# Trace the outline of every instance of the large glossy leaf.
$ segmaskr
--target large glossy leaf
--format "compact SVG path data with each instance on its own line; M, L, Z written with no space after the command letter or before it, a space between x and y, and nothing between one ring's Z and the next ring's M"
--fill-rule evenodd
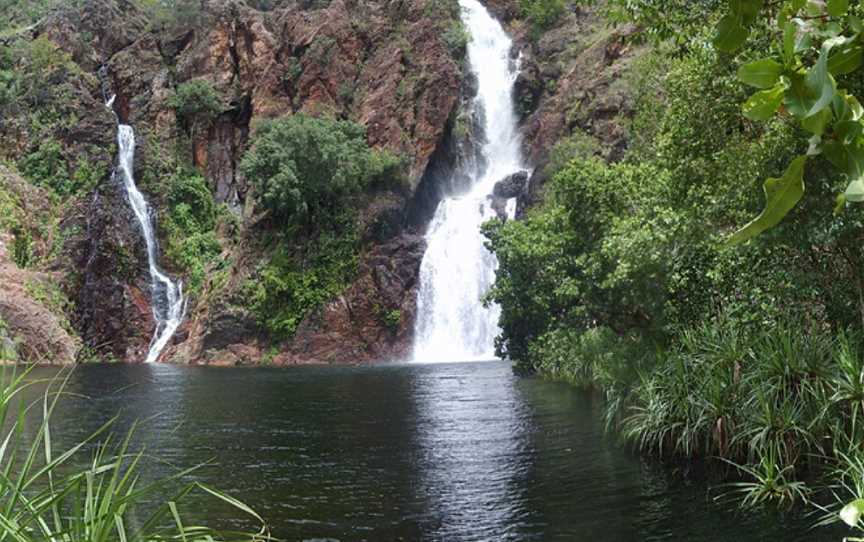
M761 89L768 89L774 87L778 82L784 70L783 65L771 58L765 58L742 65L737 72L739 80L751 86Z
M852 73L860 67L864 58L864 47L854 41L851 41L837 48L829 58L828 63L828 71L833 75L842 75Z
M761 214L755 219L729 237L726 243L728 247L746 242L779 223L799 202L805 192L803 177L806 156L800 156L791 163L781 178L768 178L764 184L764 190L766 197L766 205Z
M835 83L828 70L828 59L831 51L834 46L844 41L843 37L824 41L819 58L814 66L810 69L805 77L805 84L815 100L810 106L806 116L808 117L817 113L830 106L835 94Z
M802 128L811 133L820 136L824 133L828 124L832 119L832 112L830 108L824 109L813 115L802 120L801 123Z
M714 42L715 47L720 50L726 52L733 52L743 45L749 34L749 29L743 26L741 19L733 15L727 15L719 22Z
M748 118L755 121L765 121L771 118L779 108L783 102L785 89L784 85L778 85L773 88L757 92L748 99L742 106L743 114Z
M836 167L847 175L851 179L855 179L861 177L864 172L864 149L856 139L853 143L848 143L838 139L833 139L824 143L822 147L823 155ZM835 134L838 138L842 138L843 134Z
M783 52L784 60L788 66L793 63L794 59L798 26L793 22L790 21L785 23L784 27L783 44Z

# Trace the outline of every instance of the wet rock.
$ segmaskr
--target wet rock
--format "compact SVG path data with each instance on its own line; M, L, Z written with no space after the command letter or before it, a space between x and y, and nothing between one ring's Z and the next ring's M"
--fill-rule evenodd
M505 221L508 219L506 207L507 207L507 199L490 195L489 197L490 205L492 209L500 220Z
M522 120L532 114L537 108L545 87L545 84L541 76L539 67L533 59L529 58L523 58L520 71L514 86L513 96L517 112Z
M309 363L357 363L374 361L404 359L409 355L413 337L413 328L419 272L426 245L422 235L404 234L376 248L362 260L358 280L341 296L305 319L298 328L294 338L278 357L281 364Z
M261 331L253 315L238 306L222 305L214 308L208 321L206 331L202 338L202 350L207 351L216 351L227 348L231 345L252 342L261 336Z
M72 242L70 258L75 262L76 271L70 278L70 286L76 306L74 323L86 344L98 354L128 361L144 361L155 325L150 304L150 287L145 244L119 179L109 177L93 195L92 200L83 203L80 212L84 220L80 233Z
M496 183L493 188L493 196L504 200L521 196L525 192L529 177L529 172L523 170L513 174Z

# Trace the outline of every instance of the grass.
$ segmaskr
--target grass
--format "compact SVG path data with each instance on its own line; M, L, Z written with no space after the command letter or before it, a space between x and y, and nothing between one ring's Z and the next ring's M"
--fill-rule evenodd
M602 327L585 332L559 331L538 342L533 349L534 365L545 375L604 393L607 426L632 446L651 455L677 460L706 459L726 482L723 497L735 497L744 507L816 505L825 512L825 522L843 521L864 534L864 337L854 332L836 332L794 320L771 327L748 327L721 319L699 324L681 333L677 342L666 350L653 350L650 342L620 336Z
M253 541L270 539L268 526L255 511L234 498L199 482L182 484L181 480L199 468L194 467L157 481L145 481L140 473L148 458L143 451L133 451L130 445L134 429L120 441L110 433L113 419L73 446L60 450L52 443L51 418L65 396L64 388L70 373L47 382L49 387L38 401L27 403L23 398L23 391L34 384L27 370L4 368L0 374L0 482L0 542L54 542L213 541ZM220 532L205 526L185 523L181 511L192 499L202 497L220 500L260 525L255 532ZM161 502L152 512L143 514L144 503ZM34 418L38 421L35 432L28 422ZM83 462L82 457L89 453L89 461Z

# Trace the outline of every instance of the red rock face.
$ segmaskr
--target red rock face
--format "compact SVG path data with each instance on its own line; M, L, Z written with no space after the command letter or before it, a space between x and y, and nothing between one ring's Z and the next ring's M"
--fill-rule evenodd
M208 126L190 128L190 159L206 177L217 200L242 210L244 236L256 237L255 201L237 167L258 120L299 113L324 114L353 120L365 126L369 144L407 158L410 184L405 191L366 196L358 211L365 244L357 280L343 294L303 321L293 339L274 355L249 314L207 291L190 304L187 320L164 357L191 363L237 364L256 363L358 362L408 357L412 338L416 284L424 240L406 229L413 198L434 154L439 158L463 88L462 68L442 39L452 20L443 0L333 0L323 9L302 9L296 5L261 13L236 0L208 0L200 24L170 33L149 31L147 19L125 0L93 0L80 10L70 9L48 19L37 30L66 51L87 75L76 80L73 107L83 121L62 138L71 150L85 146L109 150L116 134L113 119L104 108L101 82L93 75L103 65L106 91L117 94L115 109L122 121L135 125L138 142L136 171L150 172L179 139L180 128L169 100L176 85L194 79L208 80L221 94L223 110ZM551 145L577 128L600 139L607 159L623 153L627 135L616 119L629 111L628 95L614 89L633 53L621 38L628 28L594 40L591 12L568 12L559 25L535 43L528 39L527 24L519 19L518 0L486 0L491 12L509 24L518 48L526 54L516 96L524 108L525 153L540 167ZM133 274L112 255L120 251L140 260L133 221L124 225L122 200L104 184L99 195L72 207L81 233L71 238L70 258L56 265L68 267L78 302L79 328L88 344L110 344L117 357L137 359L154 326L146 297L146 270ZM227 291L236 293L265 254L257 253L248 239L229 249L231 264ZM0 130L6 148L27 146L25 136ZM385 237L368 233L384 223ZM157 208L165 194L149 194Z
M90 70L105 64L108 91L116 94L115 109L122 121L135 125L138 142L136 170L144 173L178 134L178 124L168 101L177 83L204 78L216 88L223 100L224 112L207 127L192 129L191 160L209 180L217 201L249 209L248 188L237 166L258 120L298 113L323 114L355 120L367 128L368 143L406 158L411 183L407 192L367 198L368 207L359 211L369 225L388 214L402 217L431 157L444 138L449 119L459 100L462 72L441 37L451 21L441 16L441 0L410 0L394 4L369 0L334 0L324 9L285 8L262 13L235 1L210 1L200 26L168 36L146 31L146 23L129 5L120 10L114 0L98 0L100 20L88 42L81 39L81 29L86 25L79 12L71 11L52 19L45 28L54 41ZM342 295L303 321L294 339L273 363L356 362L406 355L410 347L416 282L423 251L423 238L409 233L399 235L402 219L388 242L367 241L356 282ZM115 267L105 260L115 244L131 244L128 228L114 234L103 228L93 234L105 238L81 240L84 254L97 255L103 264L79 285L83 329L90 342L111 342L128 350L126 357L134 357L153 325L139 278L119 277ZM194 299L187 320L167 356L194 363L240 364L261 362L267 349L254 324L230 307ZM258 257L242 246L233 250L234 274L241 277ZM114 224L119 218L101 215L106 209L90 206L90 222L101 225ZM122 325L102 309L125 316Z

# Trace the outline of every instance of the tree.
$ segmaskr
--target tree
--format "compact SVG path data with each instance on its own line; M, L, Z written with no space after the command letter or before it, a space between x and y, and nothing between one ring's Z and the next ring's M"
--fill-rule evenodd
M297 115L259 124L250 149L242 159L241 170L255 184L261 204L280 220L295 224L320 222L331 212L340 211L350 196L357 193L375 181L394 177L401 163L391 154L370 149L366 141L365 129L355 122Z
M169 105L174 109L178 119L183 124L194 134L202 126L208 123L220 113L223 109L221 97L211 83L203 79L197 79L180 84L169 99Z
M760 35L770 34L775 43L773 54L745 63L738 71L739 80L757 90L742 106L744 116L753 121L765 121L777 115L794 123L808 136L809 147L806 153L795 158L781 177L765 180L766 206L760 215L729 238L728 244L740 244L776 225L798 204L805 192L804 167L810 157L821 155L836 167L838 177L844 181L845 188L837 197L836 213L842 212L848 202L864 203L864 108L856 97L839 85L843 78L859 71L864 57L864 23L860 18L861 6L850 7L848 0L830 0L824 1L788 0L767 2L762 0L730 0L726 14L718 23L714 43L717 49L729 53L739 51L755 28L760 28Z

